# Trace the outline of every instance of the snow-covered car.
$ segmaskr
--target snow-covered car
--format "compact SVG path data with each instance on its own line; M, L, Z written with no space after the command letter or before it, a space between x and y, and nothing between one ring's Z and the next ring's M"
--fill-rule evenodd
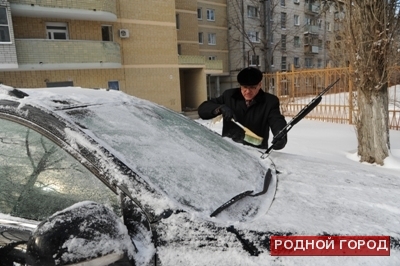
M226 219L232 223L250 221L267 212L272 200L276 185L275 172L270 165L183 115L149 102L129 96L121 92L78 88L62 88L17 90L3 85L0 91L0 219L0 252L3 264L60 265L89 261L94 265L106 265L119 260L120 265L145 265L153 261L168 265L179 259L169 252L174 249L223 250L233 247L245 253L253 252L244 250L238 231L233 227L226 231Z
M318 261L313 258L274 257L270 255L270 235L348 235L360 233L356 227L363 223L364 234L382 234L391 236L392 255L398 260L400 223L395 209L382 215L367 200L374 194L382 205L398 196L386 194L384 189L392 184L386 180L377 181L375 192L361 191L369 187L358 180L344 181L338 189L352 193L339 193L340 199L336 198L334 190L337 180L327 180L322 177L290 172L291 156L277 157L275 162L288 166L278 184L275 167L271 160L260 158L261 153L252 147L234 143L185 116L153 103L112 90L73 88L17 89L0 84L0 265L272 265L337 265L347 261L356 266L358 261L353 258L324 258ZM326 167L326 171L340 171L340 166L326 166L317 160L304 161L304 167ZM361 260L359 264L368 265L368 260ZM390 263L394 261L384 258L381 262ZM360 180L369 172L360 173Z

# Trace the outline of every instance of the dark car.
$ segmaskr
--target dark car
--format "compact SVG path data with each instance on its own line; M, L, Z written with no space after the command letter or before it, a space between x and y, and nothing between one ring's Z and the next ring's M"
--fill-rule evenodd
M129 96L121 92L75 88L61 88L26 90L17 90L3 85L0 94L0 243L1 265L27 264L32 265L66 265L83 262L87 265L146 265L152 263L172 264L160 247L184 246L190 248L225 250L233 246L250 255L255 252L251 246L243 246L241 237L232 225L227 231L227 223L250 221L266 213L272 201L276 186L275 172L268 161L263 161L240 147L182 115L152 103ZM232 244L222 241L227 236Z
M377 178L378 172L370 169L362 170L349 181L345 175L351 173L344 164L330 163L314 158L301 158L288 154L276 154L273 160L285 168L278 178L273 161L260 158L261 153L256 149L222 137L199 123L159 105L114 90L73 88L17 89L0 85L0 265L228 265L347 265L400 265L399 240L400 231L398 201L399 193L397 177ZM311 257L271 256L271 236L310 235L354 235L360 233L370 235L390 235L390 257ZM333 179L324 176L322 171L337 172L337 178Z

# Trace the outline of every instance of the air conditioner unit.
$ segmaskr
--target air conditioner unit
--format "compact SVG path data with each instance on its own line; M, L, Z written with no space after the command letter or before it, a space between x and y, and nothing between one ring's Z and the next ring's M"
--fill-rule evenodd
M129 38L129 30L127 29L121 29L120 28L119 33L120 38Z
M300 0L294 0L295 5L296 4L299 4L300 2Z

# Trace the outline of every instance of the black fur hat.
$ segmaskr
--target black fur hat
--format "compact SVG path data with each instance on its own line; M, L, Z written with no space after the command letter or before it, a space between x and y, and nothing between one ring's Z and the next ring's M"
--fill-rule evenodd
M251 67L248 67L243 69L238 73L237 78L238 83L243 86L252 86L256 85L262 80L263 76L262 72L259 69Z

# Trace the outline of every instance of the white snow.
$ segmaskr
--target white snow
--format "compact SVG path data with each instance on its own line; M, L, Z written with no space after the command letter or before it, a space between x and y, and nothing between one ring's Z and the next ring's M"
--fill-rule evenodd
M282 151L272 151L270 157L282 173L278 175L278 185L275 200L265 218L257 222L258 229L263 228L280 231L283 227L303 235L314 235L318 232L325 232L347 235L400 235L400 131L390 130L391 151L383 166L360 163L357 154L357 142L355 128L351 125L328 123L304 119L292 128L288 135L288 144ZM363 265L400 265L400 251L392 249L390 257L274 257L263 254L251 261L243 262L243 256L231 254L213 254L213 259L220 256L227 259L219 265ZM212 259L200 256L196 259L188 260L188 256L196 256L189 249L178 256L186 256L185 261L195 262L199 261L212 263ZM222 123L218 122L214 124L209 120L203 120L199 119L198 122L221 134Z
M252 221L251 226L256 225L257 230L296 232L303 235L312 235L325 232L332 234L355 235L390 235L400 238L400 131L390 131L391 154L382 166L359 163L357 155L357 141L354 126L350 125L327 123L303 119L288 133L288 145L281 151L273 151L270 156L279 171L277 189L274 201L266 214ZM196 240L196 234L209 233L200 228L190 233L186 229L191 226L179 215L173 215L165 221L172 228L164 237L172 239L181 233L183 238L192 239L188 246L168 246L158 249L164 265L306 265L310 266L329 265L365 265L369 266L400 265L400 251L392 248L390 257L272 257L267 253L263 253L257 257L251 257L241 249L241 245L231 233L216 239L220 244L237 249L223 251L211 247L198 250L193 249L193 245L197 246L203 242ZM198 119L197 122L217 132L221 132L222 122L213 123ZM169 152L168 145L159 145L159 153L166 157ZM245 223L236 222L235 227L244 230L252 229ZM80 95L72 94L70 99L83 97ZM107 97L120 97L118 92ZM260 151L252 150L256 156L261 155ZM207 217L197 217L193 214L193 220ZM225 222L221 216L219 223ZM157 132L145 132L151 135ZM42 97L49 97L44 92ZM74 136L69 131L68 136Z

